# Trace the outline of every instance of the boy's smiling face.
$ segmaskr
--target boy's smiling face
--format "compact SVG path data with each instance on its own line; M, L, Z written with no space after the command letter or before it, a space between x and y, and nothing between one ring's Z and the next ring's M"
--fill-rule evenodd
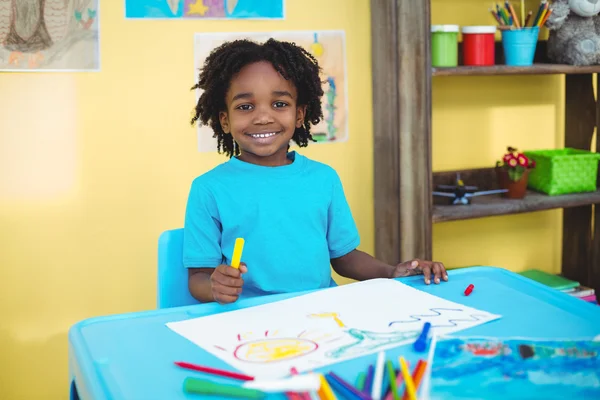
M293 83L283 78L269 62L263 61L250 64L241 69L239 73L231 80L225 99L227 110L220 113L220 121L223 131L227 134L231 134L241 149L240 159L251 163L268 166L284 165L290 162L286 157L289 143L293 136L295 129L302 126L306 107L297 106L297 91Z

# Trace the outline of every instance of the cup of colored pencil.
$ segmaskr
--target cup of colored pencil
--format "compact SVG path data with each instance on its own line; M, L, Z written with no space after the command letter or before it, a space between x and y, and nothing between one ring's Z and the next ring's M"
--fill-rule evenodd
M535 15L531 9L526 13L524 0L520 0L520 6L517 14L517 9L507 0L502 4L495 4L494 8L490 9L491 14L496 21L501 32L503 49L505 58L505 64L511 66L530 66L533 64L540 30L552 12L549 6L548 0L541 0L540 5Z

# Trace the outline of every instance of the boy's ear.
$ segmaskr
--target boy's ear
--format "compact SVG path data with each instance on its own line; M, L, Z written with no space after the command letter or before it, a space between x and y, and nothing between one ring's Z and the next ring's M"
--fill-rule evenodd
M227 113L223 111L222 110L219 114L219 118L220 124L224 133L227 134L231 133L230 132L230 128L229 124L228 117Z
M296 128L299 128L303 126L306 112L307 105L297 106L296 124Z

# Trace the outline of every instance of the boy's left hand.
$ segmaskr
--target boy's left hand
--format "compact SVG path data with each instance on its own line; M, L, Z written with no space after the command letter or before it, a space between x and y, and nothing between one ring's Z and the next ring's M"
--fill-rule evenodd
M432 275L435 283L439 284L441 279L448 282L448 276L444 265L440 262L427 261L418 259L413 260L397 264L392 274L392 278L417 275L422 274L424 275L424 280L426 284L430 284Z

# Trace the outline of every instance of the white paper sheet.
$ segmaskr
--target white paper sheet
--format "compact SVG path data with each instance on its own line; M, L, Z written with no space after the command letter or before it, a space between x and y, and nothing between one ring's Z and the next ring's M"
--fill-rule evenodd
M395 280L385 279L376 279L328 289L268 304L166 324L169 328L244 373L258 377L279 377L288 375L292 366L301 372L408 343L413 342L421 332L424 322L429 321L438 335L451 333L482 324L500 318L500 316L461 305L418 290Z

